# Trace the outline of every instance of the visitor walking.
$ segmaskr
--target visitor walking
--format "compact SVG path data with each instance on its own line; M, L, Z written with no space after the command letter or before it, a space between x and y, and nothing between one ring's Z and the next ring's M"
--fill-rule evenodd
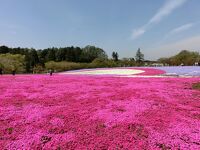
M12 75L15 76L16 72L16 70L12 70Z
M0 75L3 75L3 70L4 69L0 68Z
M54 75L53 74L53 70L51 68L50 70L50 76Z

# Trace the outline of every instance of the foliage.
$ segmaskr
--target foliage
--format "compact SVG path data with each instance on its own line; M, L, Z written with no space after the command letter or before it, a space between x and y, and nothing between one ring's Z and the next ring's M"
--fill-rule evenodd
M167 64L175 66L181 65L190 66L195 64L195 62L200 62L200 56L198 52L195 52L186 50L182 50L181 52L174 56L167 58L162 58L158 59L158 62L160 62L164 64Z
M50 70L51 69L55 71L56 72L71 70L78 69L82 68L84 65L85 64L70 62L63 61L61 62L50 61L46 63L45 62L45 66L47 70Z
M200 90L200 83L194 83L192 86L193 90L194 89Z
M118 58L119 56L117 52L113 52L112 55L112 57L114 61L118 61Z
M9 52L9 48L6 46L0 46L0 54L4 54Z
M40 73L44 73L45 71L45 69L43 65L36 65L35 67L34 65L33 72L34 73L38 73L36 74Z
M94 46L88 46L90 45L86 46L87 47L83 48L83 51L81 57L81 58L83 62L91 62L96 58L98 58L105 59L109 57L107 55L103 49L97 48Z
M141 51L140 48L139 48L136 53L135 59L139 66L140 65L141 65L144 60L144 55Z
M163 64L166 65L170 64L170 59L168 58L166 58L162 57L164 58L160 58L159 57L158 62Z
M96 68L109 67L117 67L117 63L115 61L107 59L100 58L96 58L91 64L90 62L90 66L92 66L92 68Z
M135 58L124 58L118 62L119 66L124 67L129 67L137 65L136 64L136 63L134 59Z
M6 66L6 72L9 72L17 67L18 72L23 73L21 72L32 73L41 73L45 70L52 67L59 71L63 71L73 69L87 68L106 67L120 67L136 66L140 66L144 65L144 55L139 48L136 53L135 59L133 58L124 58L120 60L117 52L112 52L112 59L108 59L106 52L102 49L97 47L89 45L83 48L77 47L72 47L74 46L69 47L55 48L55 47L44 49L37 50L32 48L19 48L21 47L14 48L10 48L6 46L0 46L0 54L9 54L6 56L10 56L6 62L7 57L1 60L1 68ZM192 65L196 62L200 62L200 57L199 53L195 52L191 52L186 50L182 50L179 54L168 58L161 58L157 61L166 65ZM18 56L23 56L23 59L19 58L20 63L14 63L14 58L11 58L12 54L18 54Z
M54 48L56 47L54 47L41 50L36 50L32 48L31 49L25 48L19 48L21 47L15 48L10 48L6 46L0 46L0 54L4 54L8 53L13 54L18 54L25 55L25 59L24 61L26 72L32 72L39 66L37 65L44 67L44 64L50 61L60 62L64 61L69 62L74 62L79 63L77 62L86 63L91 63L94 59L98 58L103 59L107 59L107 55L103 49L93 46L89 46L89 45L83 48L77 47L70 46L72 47Z
M65 71L69 70L84 69L91 68L95 68L112 67L117 67L118 65L117 63L112 60L100 58L97 58L90 63L83 63L67 62L66 61L58 62L52 61L45 63L45 68L48 70L52 69L57 72Z
M18 73L24 73L25 71L25 63L24 65L25 56L18 54L12 55L14 54L0 54L0 63L3 69L4 73L10 73L14 70Z

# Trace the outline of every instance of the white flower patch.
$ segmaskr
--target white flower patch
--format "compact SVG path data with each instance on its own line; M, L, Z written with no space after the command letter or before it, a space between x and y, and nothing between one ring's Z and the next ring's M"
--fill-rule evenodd
M65 74L71 74L86 75L130 75L139 74L144 72L146 71L134 69L100 69L98 70L89 70L85 71L81 70L83 71L68 72L62 73Z

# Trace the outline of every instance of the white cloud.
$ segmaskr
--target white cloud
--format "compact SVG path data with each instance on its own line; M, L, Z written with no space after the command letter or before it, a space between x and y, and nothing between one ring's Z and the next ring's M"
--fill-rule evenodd
M133 30L132 34L132 38L135 39L139 37L145 33L148 29L149 28L154 24L158 23L165 17L169 15L176 9L185 3L188 0L167 0L165 3L158 11L144 26L137 29Z
M150 23L156 23L160 22L163 18L169 15L176 9L185 3L187 0L168 0L158 11L151 19L149 22Z
M195 23L187 23L189 24L185 24L174 29L169 32L169 35L176 34L184 31L189 29L195 25Z
M145 29L141 28L138 29L134 30L133 30L132 34L132 38L135 39L142 35L146 32Z

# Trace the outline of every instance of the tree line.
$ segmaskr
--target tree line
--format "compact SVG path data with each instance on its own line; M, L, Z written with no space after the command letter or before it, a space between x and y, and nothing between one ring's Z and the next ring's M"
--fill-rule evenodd
M176 66L182 65L187 66L196 65L200 65L200 55L199 53L194 51L183 50L176 55L166 58L162 58L158 59L158 62L165 64L163 65Z
M15 48L10 48L6 46L0 46L0 54L7 54L6 57L3 62L1 60L0 64L2 67L5 63L6 65L6 59L8 62L9 60L9 56L8 54L14 55L18 54L24 56L24 60L25 70L26 73L32 72L35 68L39 66L40 68L45 67L45 63L52 61L55 62L60 62L65 61L69 62L82 63L91 63L95 58L107 59L108 57L106 53L103 49L93 46L87 46L83 48L77 47L70 46L72 47L55 48L55 47L39 50L38 50L31 48L19 48L21 47ZM10 68L16 69L16 68L13 62L13 66Z

